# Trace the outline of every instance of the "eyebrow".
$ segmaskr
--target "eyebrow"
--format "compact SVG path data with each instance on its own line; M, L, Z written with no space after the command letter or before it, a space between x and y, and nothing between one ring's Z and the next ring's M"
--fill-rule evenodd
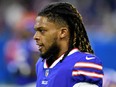
M35 31L40 30L44 29L42 28L44 27L34 27L34 29Z

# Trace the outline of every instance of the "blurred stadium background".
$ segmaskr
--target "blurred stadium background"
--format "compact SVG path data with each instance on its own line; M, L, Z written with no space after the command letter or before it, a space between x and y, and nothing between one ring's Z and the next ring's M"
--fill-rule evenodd
M36 79L35 68L35 64L39 56L39 52L37 51L35 43L33 39L34 29L33 30L34 21L35 17L36 17L38 12L46 5L49 3L54 2L69 2L73 4L79 11L83 17L83 21L90 39L91 44L94 50L96 55L102 60L104 68L104 75L105 73L104 80L104 87L116 87L116 0L0 0L0 87L35 87Z

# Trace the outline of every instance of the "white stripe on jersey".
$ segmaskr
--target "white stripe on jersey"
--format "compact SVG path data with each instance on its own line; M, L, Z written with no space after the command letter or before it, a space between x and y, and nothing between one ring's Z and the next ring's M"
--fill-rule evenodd
M73 71L72 74L72 76L84 75L87 76L99 78L103 78L103 74L99 74L94 72L90 72L79 70L75 71Z
M76 83L73 87L99 87L95 84L93 84L85 82L78 82L80 83Z
M81 67L86 68L86 67L90 68L94 68L97 69L102 70L103 67L100 65L92 63L84 62L78 62L73 66L76 67Z

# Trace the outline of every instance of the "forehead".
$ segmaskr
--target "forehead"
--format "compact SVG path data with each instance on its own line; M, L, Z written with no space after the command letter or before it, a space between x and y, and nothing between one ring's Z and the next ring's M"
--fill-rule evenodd
M44 24L49 21L47 19L46 17L38 16L37 15L35 22L36 20L34 28L35 27L36 29L37 26L42 24L43 22Z
M36 17L36 21L35 19L36 22L34 26L34 28L42 27L51 26L56 27L55 23L52 22L48 20L48 18L43 16L40 16Z
M36 18L36 22L48 22L48 21L47 17L41 16L37 16Z

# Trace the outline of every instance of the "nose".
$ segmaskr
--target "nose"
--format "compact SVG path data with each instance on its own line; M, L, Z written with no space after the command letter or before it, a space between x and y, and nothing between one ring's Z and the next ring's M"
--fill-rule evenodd
M34 40L39 40L40 38L39 34L36 32L33 37Z

